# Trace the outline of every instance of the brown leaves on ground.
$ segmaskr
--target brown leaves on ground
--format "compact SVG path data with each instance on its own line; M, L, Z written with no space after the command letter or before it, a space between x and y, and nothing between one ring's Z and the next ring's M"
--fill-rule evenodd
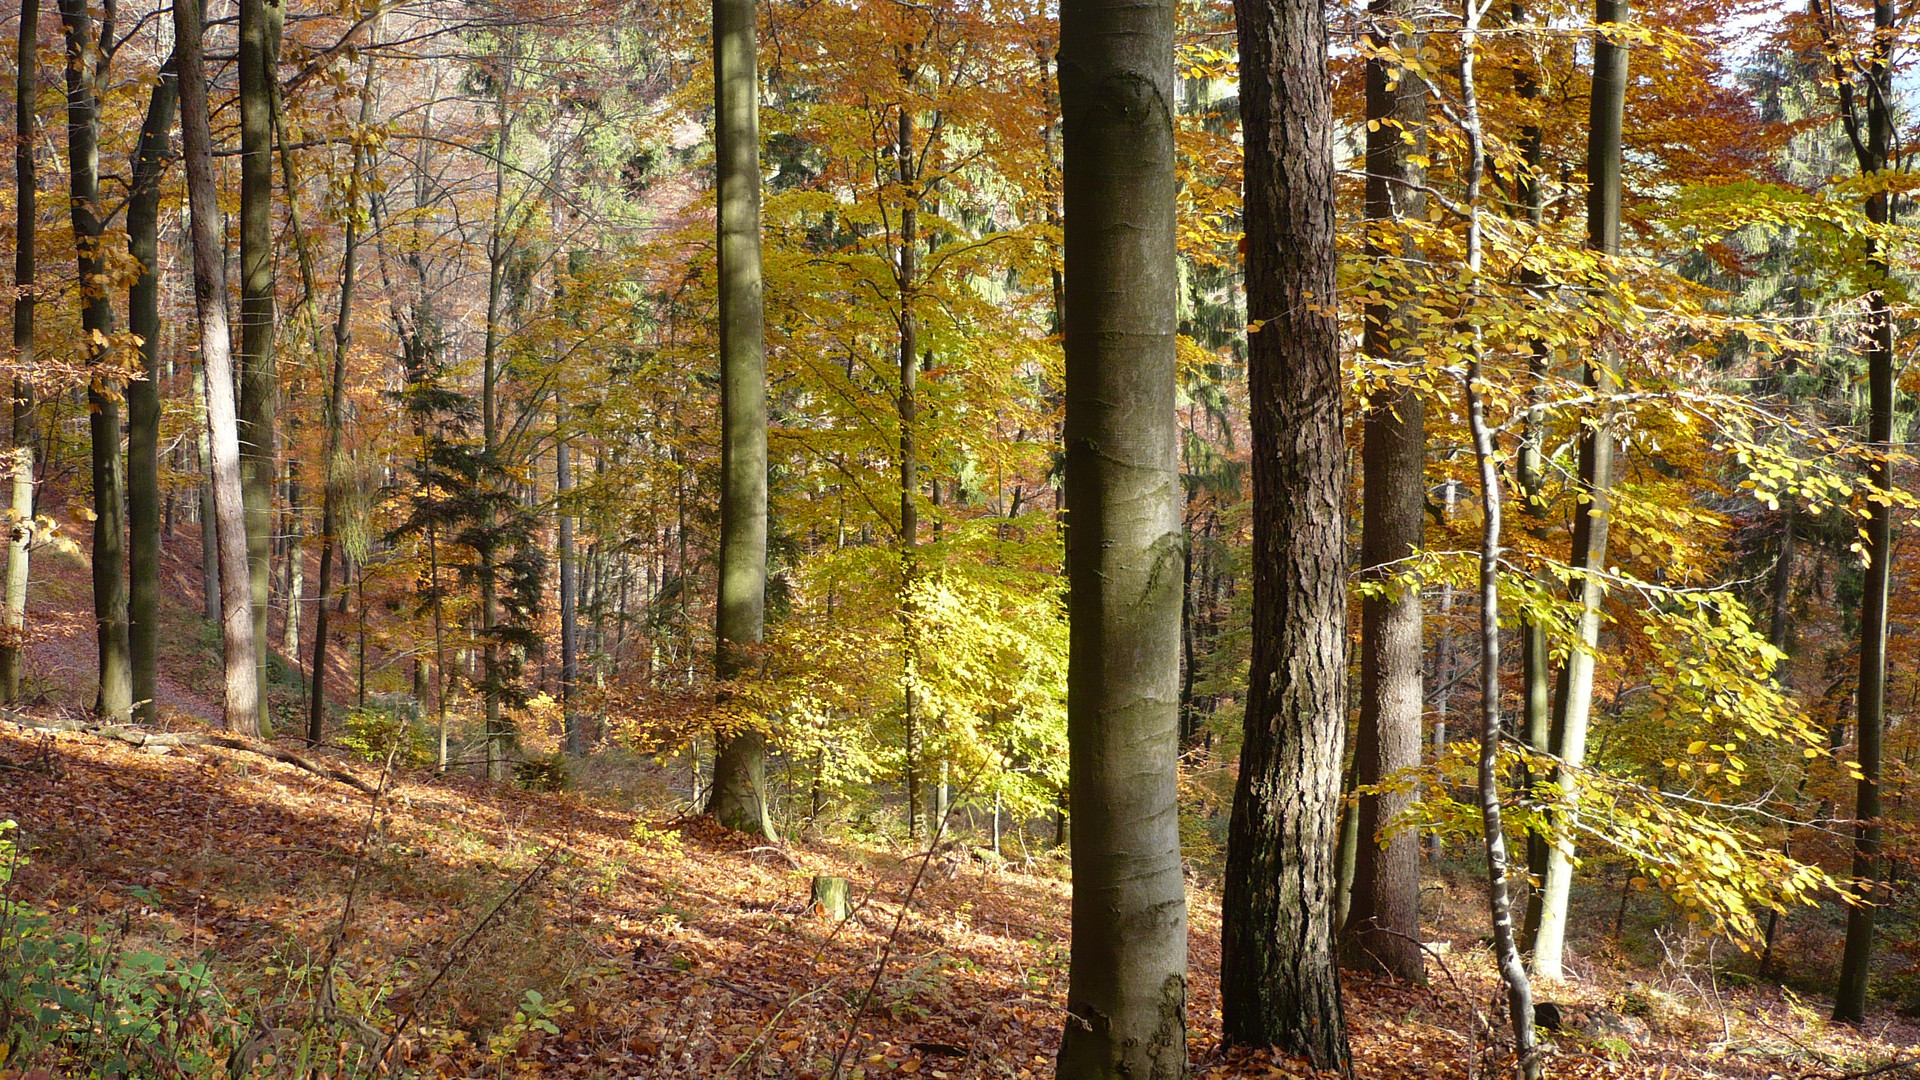
M351 789L261 758L198 746L158 755L79 734L47 735L0 723L0 761L43 765L0 768L0 815L17 818L34 863L19 875L20 897L73 919L107 920L183 952L215 951L228 978L273 990L274 975L324 956L356 874L354 910L340 945L338 997L344 1009L387 988L373 1026L414 1015L396 1053L420 1073L617 1077L830 1077L839 1058L845 1077L1023 1078L1052 1075L1067 977L1069 885L1051 875L987 866L952 848L933 857L872 997L875 966L922 860L919 854L820 838L777 851L704 821L614 809L574 795L530 794L462 777L399 776L379 807ZM1650 1078L1843 1075L1845 1062L1890 1062L1914 1033L1904 1024L1863 1034L1832 1030L1772 992L1723 996L1724 1010L1682 1001L1641 1040L1561 1038L1550 1048L1550 1076ZM1492 966L1482 951L1460 945L1437 961L1428 988L1350 976L1346 996L1358 1077L1495 1077L1510 1070ZM1217 1046L1218 902L1210 890L1192 888L1191 1048L1197 1077L1312 1077L1304 1063ZM844 924L807 914L810 876L824 872L850 880L855 912ZM1557 1001L1615 1004L1630 974L1608 974ZM512 902L515 884L552 854L558 863L521 904ZM520 1011L531 989L540 995L552 1033ZM1472 943L1475 929L1464 920L1455 940Z

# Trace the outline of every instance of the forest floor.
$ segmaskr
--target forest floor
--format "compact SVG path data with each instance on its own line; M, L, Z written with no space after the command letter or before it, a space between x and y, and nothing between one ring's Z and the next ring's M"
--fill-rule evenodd
M467 777L395 774L378 803L342 784L244 753L194 746L160 754L92 736L0 722L0 816L15 817L30 864L19 869L12 897L130 947L209 957L229 998L259 1001L260 1026L290 1032L309 1008L298 996L338 934L335 1000L359 1012L363 1045L339 1050L348 1063L403 1027L395 1058L425 1074L627 1077L830 1077L839 1058L846 1076L927 1073L938 1080L1050 1075L1066 986L1068 886L1051 860L995 864L954 845L933 855L829 836L769 848L658 806L628 785L617 802L590 792L532 793ZM1553 1040L1549 1075L1631 1077L1858 1077L1904 1073L1920 1029L1888 1011L1860 1030L1823 1024L1817 1007L1771 986L1711 987L1703 972L1587 966L1588 978L1552 993L1571 1016L1585 1008L1619 1026ZM1502 1070L1485 1034L1498 986L1470 913L1475 882L1430 886L1438 955L1427 988L1349 977L1345 991L1359 1077L1492 1077ZM1304 1076L1303 1064L1222 1053L1217 1045L1218 893L1191 887L1191 1049L1198 1076ZM857 909L844 923L807 913L812 875L848 877ZM379 783L379 767L341 755L329 762ZM616 768L644 773L649 763L624 758Z
M587 759L567 792L531 792L469 776L396 769L326 748L311 757L382 789L377 800L341 783L245 752L206 747L147 748L41 725L79 717L92 657L84 560L56 555L36 562L34 619L42 634L28 657L37 704L0 716L0 819L17 819L21 862L5 894L107 956L204 960L255 1076L287 1075L323 1026L332 1063L312 1075L357 1076L390 1042L395 1073L434 1076L730 1077L929 1076L938 1079L1050 1076L1067 982L1069 885L1058 857L1019 849L1003 861L956 842L928 854L836 827L772 848L688 816L657 761L618 749ZM1825 1023L1824 1003L1769 984L1724 978L1691 935L1661 963L1634 962L1601 947L1584 950L1573 983L1541 992L1579 1029L1550 1041L1549 1076L1863 1078L1920 1074L1920 1026L1882 1004L1860 1029ZM1349 976L1344 989L1358 1077L1498 1077L1507 1036L1485 937L1483 887L1470 860L1430 871L1423 902L1433 957L1427 987ZM1312 1076L1303 1064L1218 1047L1219 891L1198 875L1190 882L1190 1049L1197 1077ZM213 715L217 646L197 614L198 566L170 560L162 728L194 731ZM855 913L841 922L808 913L810 879L821 873L849 879ZM8 1060L0 1042L0 1080L64 1078L55 1047ZM170 1040L211 1028L205 1017L181 1023Z

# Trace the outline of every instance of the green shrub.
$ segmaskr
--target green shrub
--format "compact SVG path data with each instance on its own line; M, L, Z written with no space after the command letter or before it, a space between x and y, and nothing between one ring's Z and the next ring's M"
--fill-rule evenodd
M437 750L428 732L413 720L410 710L392 707L369 706L349 710L345 717L344 728L337 740L340 746L372 762L384 763L392 751L396 766L419 768L433 765L437 760ZM400 745L395 753L396 742Z
M225 1072L231 1053L247 1040L251 1023L217 988L205 960L189 961L112 939L92 930L57 927L49 914L12 898L9 886L14 869L26 862L6 833L17 827L13 821L0 822L0 1064L58 1068L59 1075L83 1077L210 1076Z

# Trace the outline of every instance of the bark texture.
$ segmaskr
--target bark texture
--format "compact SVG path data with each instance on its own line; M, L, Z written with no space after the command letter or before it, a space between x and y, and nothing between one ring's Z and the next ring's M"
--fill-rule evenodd
M1401 769L1419 766L1424 708L1421 598L1418 589L1403 587L1362 600L1359 720L1353 766L1358 786L1375 786ZM1412 803L1412 790L1363 796L1358 803L1356 857L1342 947L1343 964L1423 982L1424 958L1419 939L1419 839L1408 829L1386 840L1380 835ZM1417 387L1387 387L1375 393L1364 416L1362 573L1376 582L1388 582L1424 544L1425 495L1423 398ZM1367 61L1366 216L1370 224L1367 255L1376 262L1419 259L1393 224L1424 216L1424 200L1417 187L1422 173L1408 157L1424 149L1424 82L1375 54ZM1407 362L1415 315L1410 304L1383 303L1368 307L1362 347L1375 360ZM1373 45L1412 54L1418 49L1410 0L1372 0L1369 7Z
M273 146L272 95L285 11L281 0L239 0L238 74L241 148L240 207L241 332L239 414L243 495L246 509L249 592L255 636L257 685L267 685L268 622L273 536L272 504L275 481L275 418L277 385L274 356L276 318L272 202ZM263 694L259 702L262 731L268 726L267 701Z
M1177 802L1181 593L1184 573L1175 399L1178 274L1175 261L1174 62L1175 5L1169 0L1068 0L1060 6L1059 75L1064 161L1065 506L1071 625L1068 685L1071 839L1074 864L1070 984L1057 1072L1066 1080L1175 1080L1186 1075L1187 924Z
M39 0L21 0L17 51L15 150L16 218L12 336L16 363L25 370L34 360L34 327L37 301L36 268L37 182L35 104L38 86L37 64ZM20 697L23 644L33 510L33 448L37 433L34 387L22 379L12 384L11 442L8 466L13 496L4 586L4 635L0 637L0 699L10 704Z
M166 168L177 93L171 58L152 92L134 161L133 191L127 210L129 252L141 265L141 274L129 289L128 312L130 330L139 337L144 378L130 382L125 390L129 419L127 458L127 508L130 582L128 608L130 672L136 720L147 724L157 719L156 699L160 564L161 500L159 482L159 398L161 317L159 308L158 239L162 179Z
M1248 315L1260 327L1249 335L1253 516L1253 599L1251 676L1227 857L1222 938L1223 1037L1230 1044L1277 1047L1326 1068L1347 1068L1348 1049L1334 948L1335 837L1347 707L1345 469L1338 334L1335 316L1334 178L1325 9L1320 0L1250 0L1237 6L1246 156L1245 187Z
M258 735L259 693L246 556L246 534L240 476L239 447L225 285L221 271L221 245L213 227L218 216L205 72L200 0L174 0L174 19L184 164L187 177L194 289L204 373L205 398L218 548L225 677L225 722L228 729L244 735Z
M329 620L334 558L339 545L339 504L342 497L342 455L346 402L346 356L351 340L351 309L357 277L358 214L348 213L343 231L340 298L332 331L332 353L325 412L326 439L322 470L322 514L316 602L316 619L310 675L307 727L308 741L317 744L323 740L326 709L325 678L330 641ZM433 567L436 656L435 671L443 686L436 696L443 745L442 762L444 767L444 673L437 563ZM372 120L374 68L369 60L362 89L360 123L364 129ZM356 142L349 190L355 203L360 195L359 184L366 167L366 149Z
M94 706L96 714L113 719L126 719L133 701L128 651L124 476L120 454L120 389L117 381L102 371L91 377L87 391L94 509L92 567L99 683ZM102 365L111 358L108 342L116 327L105 284L104 227L98 193L97 90L106 73L106 61L87 0L60 0L59 9L65 33L68 149L72 224L78 250L77 269L81 284L82 321L90 362Z
M716 675L723 683L749 671L763 637L767 527L767 466L765 370L760 225L761 174L759 160L756 21L754 0L714 0L715 124L722 451L719 580L716 619ZM725 734L718 748L707 810L716 819L732 828L773 837L765 780L766 740L759 729L748 728Z

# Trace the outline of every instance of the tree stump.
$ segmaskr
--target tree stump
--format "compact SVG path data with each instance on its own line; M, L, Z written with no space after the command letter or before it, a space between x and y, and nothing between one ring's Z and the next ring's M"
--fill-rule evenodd
M814 916L831 918L836 921L844 920L850 915L849 888L847 881L844 877L817 875L812 880L809 910Z

